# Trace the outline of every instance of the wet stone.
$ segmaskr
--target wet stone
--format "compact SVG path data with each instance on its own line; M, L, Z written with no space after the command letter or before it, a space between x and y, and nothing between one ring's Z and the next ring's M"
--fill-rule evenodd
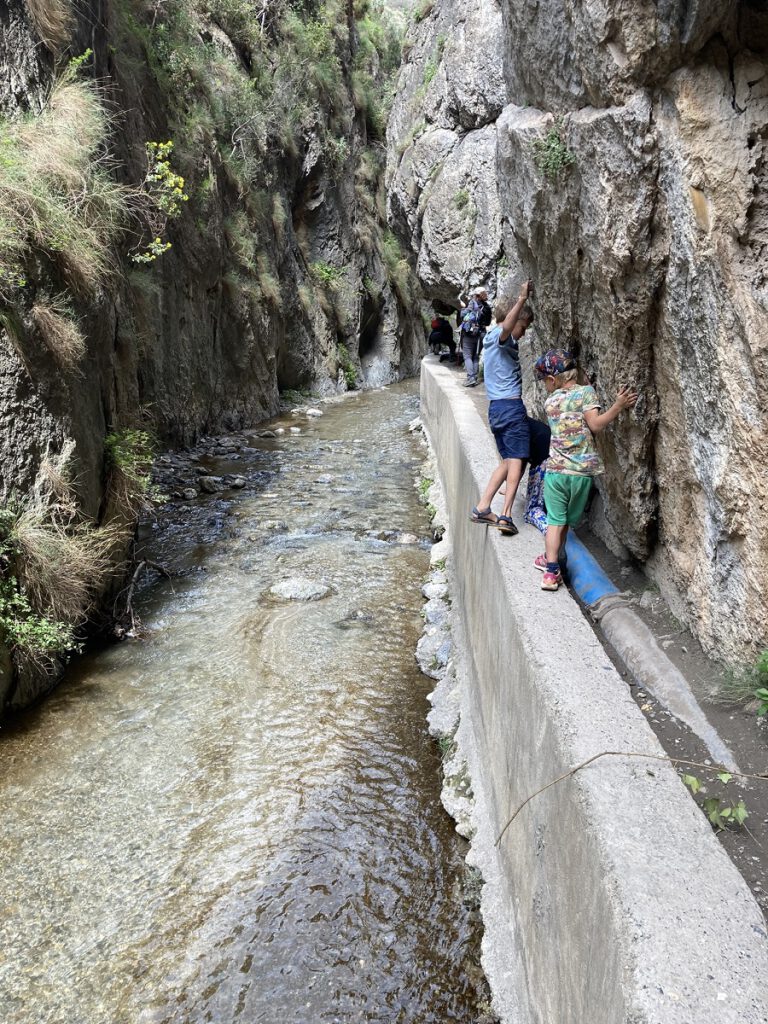
M191 487L183 489L181 496L186 500L190 500L194 499L197 495L197 490Z
M202 491L210 494L220 492L223 488L223 482L221 477L215 476L200 476L199 483Z

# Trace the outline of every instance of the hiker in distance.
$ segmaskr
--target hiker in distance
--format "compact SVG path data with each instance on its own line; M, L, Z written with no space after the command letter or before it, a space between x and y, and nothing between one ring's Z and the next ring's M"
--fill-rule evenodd
M504 533L514 536L518 531L510 515L525 462L530 458L530 424L522 398L522 375L519 357L519 342L533 321L533 313L527 301L532 291L532 282L528 281L522 287L518 299L501 298L497 303L494 312L497 325L487 333L484 341L485 385L489 401L488 419L501 459L478 503L471 511L471 521L496 526ZM491 510L491 502L501 486L506 482L503 512L498 516Z
M460 345L467 374L465 386L473 387L478 384L479 358L487 328L492 320L492 312L487 300L488 294L484 287L478 287L473 292L467 306L460 302L460 308L457 314L457 323L460 328Z

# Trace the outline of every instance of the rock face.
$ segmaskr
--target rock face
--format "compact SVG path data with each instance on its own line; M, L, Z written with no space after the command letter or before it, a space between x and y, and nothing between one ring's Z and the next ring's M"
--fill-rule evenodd
M479 4L437 3L432 14L411 29L411 50L399 77L397 94L388 129L388 205L390 220L402 236L408 237L417 256L417 272L428 296L450 304L466 286L485 282L493 289L501 253L500 207L495 174L496 133L495 122L504 107L505 93L502 72L502 12L494 0L480 0Z
M0 435L0 495L29 490L46 449L60 452L67 438L74 440L76 471L88 510L95 515L101 496L103 437L115 425L142 422L168 443L189 443L202 433L247 426L275 413L281 389L345 390L351 377L361 386L377 386L415 373L424 343L421 323L414 326L390 283L380 256L361 234L363 220L355 185L367 132L358 117L336 163L331 163L307 121L302 153L270 153L265 159L265 174L273 190L246 200L213 142L204 170L186 183L198 191L167 232L174 248L147 268L124 265L109 287L76 307L88 348L79 373L69 380L43 351L33 324L22 314L12 336L0 324L0 413L7 428ZM145 140L168 137L170 111L177 98L162 93L146 48L147 24L126 16L118 3L74 5L64 50L77 54L93 47L93 68L119 121L114 140L118 164L133 181L140 176ZM11 116L39 110L51 86L55 62L20 0L10 0L0 15L0 112ZM240 211L253 215L256 202L268 204L259 228L270 267L250 267L238 248L255 226L237 227ZM213 20L200 15L199 36L237 71L246 57ZM38 301L37 283L29 282L21 307ZM316 269L335 272L331 281L318 280ZM62 286L56 280L46 283L48 293ZM339 368L342 348L346 374Z
M276 413L281 389L311 390L323 394L388 383L416 372L424 344L423 327L405 295L408 270L396 248L384 251L380 159L375 125L376 52L351 7L324 0L308 4L302 24L289 4L267 3L254 30L253 5L207 4L189 0L172 4L7 0L0 11L0 118L39 116L68 57L85 53L78 80L95 83L114 121L110 135L99 140L98 156L109 160L110 174L135 187L147 172L147 141L174 139L173 169L183 174L189 201L163 232L173 247L154 262L132 264L130 231L114 245L112 274L87 291L76 291L50 251L63 248L55 241L30 255L27 278L8 301L10 276L0 260L0 504L31 493L45 463L66 451L83 513L98 521L105 511L105 436L118 429L149 430L166 445L193 443L201 434L247 427ZM85 344L75 367L61 368L35 320L35 306L62 296ZM319 67L327 85L296 98L268 91L281 59L285 94ZM286 45L265 50L264 38L283 29L296 47L295 66L311 68L301 75L289 66ZM280 103L286 106L292 125L274 124Z
M411 240L424 286L433 298L442 300L504 265L537 281L536 326L523 360L554 344L573 347L605 404L621 383L632 382L642 394L636 412L623 418L597 440L607 464L591 514L594 528L616 549L622 548L646 564L679 616L690 624L709 653L743 664L768 645L764 596L768 579L768 490L766 425L768 370L768 210L766 158L768 131L768 12L758 3L662 3L631 0L608 5L545 0L535 5L516 0L502 2L503 32L496 34L500 14L488 3L476 10L497 49L481 48L479 30L462 66L440 69L419 101L412 90L445 25L459 15L453 0L442 0L414 30L409 65L401 72L401 95L390 126L390 215ZM470 195L492 196L482 243L454 232L446 191L431 204L445 174L457 175L462 164L456 157L484 131L491 151L474 162ZM449 77L460 76L468 96L475 81L487 83L488 61L505 71L505 109L486 105L482 130L458 119L446 129L445 112L456 108ZM549 175L544 172L536 145L548 140L558 155ZM404 132L406 102L410 121L427 123L412 143ZM527 403L540 410L541 400L528 376Z

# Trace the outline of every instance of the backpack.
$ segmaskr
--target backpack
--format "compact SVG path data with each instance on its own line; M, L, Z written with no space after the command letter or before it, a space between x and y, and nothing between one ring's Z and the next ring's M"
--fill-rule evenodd
M483 311L482 305L473 300L473 303L464 310L461 319L461 331L472 336L477 336L481 331L480 319Z

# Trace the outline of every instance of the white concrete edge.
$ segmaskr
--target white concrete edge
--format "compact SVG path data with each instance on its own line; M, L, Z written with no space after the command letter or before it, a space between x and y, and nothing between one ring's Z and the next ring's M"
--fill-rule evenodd
M456 662L463 689L459 738L469 765L477 803L477 831L471 856L484 873L485 962L502 1020L562 1024L638 1022L693 1024L707 1020L748 1024L768 1021L762 982L768 962L765 922L752 895L668 763L608 757L536 798L515 821L498 850L492 845L511 811L535 789L602 749L664 752L567 591L543 593L529 564L541 548L540 535L532 528L511 539L469 522L468 515L497 459L488 430L449 369L425 361L422 372L422 415L439 467L452 529L453 604L459 641ZM519 501L514 518L523 523Z

